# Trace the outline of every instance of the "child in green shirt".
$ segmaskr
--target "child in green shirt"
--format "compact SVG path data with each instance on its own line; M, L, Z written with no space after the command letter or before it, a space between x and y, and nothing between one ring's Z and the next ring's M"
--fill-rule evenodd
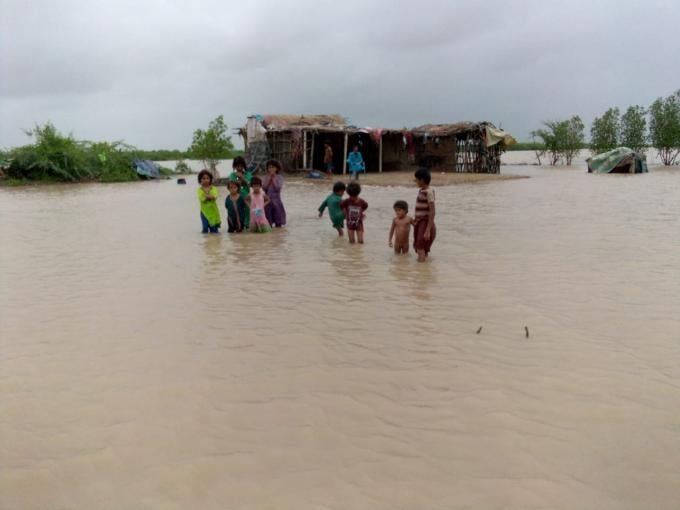
M200 215L202 224L202 233L218 233L221 224L221 220L217 203L217 199L219 195L217 188L212 185L213 177L211 173L207 170L202 170L198 175L198 181L200 185L197 191L198 197L200 204L201 211Z
M339 236L343 236L343 230L345 217L344 213L340 207L341 202L347 186L341 182L336 182L333 187L333 191L322 203L319 208L319 218L321 218L326 207L328 207L330 219L331 219L333 227L338 231Z

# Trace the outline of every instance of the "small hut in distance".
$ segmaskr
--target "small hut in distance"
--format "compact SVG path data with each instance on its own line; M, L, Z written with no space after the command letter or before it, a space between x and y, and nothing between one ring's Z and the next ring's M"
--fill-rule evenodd
M323 169L324 142L329 142L333 150L335 168L346 174L346 157L354 145L358 145L366 164L367 171L378 171L411 170L423 166L435 171L490 173L500 173L500 156L507 146L515 142L513 137L488 122L461 122L453 124L429 124L413 128L394 129L372 128L360 128L350 125L344 117L336 115L253 115L247 118L246 125L238 131L244 139L249 168L255 171L261 168L269 157L279 159L288 170Z

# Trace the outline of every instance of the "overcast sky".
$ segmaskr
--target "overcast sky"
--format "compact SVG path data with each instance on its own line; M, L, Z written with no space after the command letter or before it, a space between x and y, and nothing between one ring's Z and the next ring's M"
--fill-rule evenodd
M89 140L122 140L142 148L187 148L194 130L222 113L230 127L241 126L249 113L341 113L360 126L404 127L433 122L489 120L524 140L541 122L580 114L587 124L609 106L648 105L656 98L680 88L680 0L538 1L324 1L172 1L0 0L0 148L28 142L21 129L50 120L61 130Z

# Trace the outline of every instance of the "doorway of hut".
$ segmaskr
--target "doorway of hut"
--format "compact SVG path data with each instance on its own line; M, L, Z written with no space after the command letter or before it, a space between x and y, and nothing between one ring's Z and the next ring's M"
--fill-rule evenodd
M354 145L358 145L361 153L365 162L367 172L378 170L379 156L379 145L372 140L368 134L364 133L353 133L348 136L348 140L347 153L344 153L345 133L341 132L317 132L314 137L313 158L312 167L316 170L325 171L324 158L324 144L328 141L333 152L334 175L342 175L344 161L346 161L349 152L351 152Z

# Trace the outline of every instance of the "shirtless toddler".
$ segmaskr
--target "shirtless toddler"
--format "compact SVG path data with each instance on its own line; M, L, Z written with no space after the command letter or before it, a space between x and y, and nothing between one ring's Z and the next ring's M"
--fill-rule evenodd
M400 200L394 203L395 218L393 220L389 235L389 246L394 248L396 254L407 254L409 250L409 240L411 227L413 220L408 214L408 204L404 201Z

